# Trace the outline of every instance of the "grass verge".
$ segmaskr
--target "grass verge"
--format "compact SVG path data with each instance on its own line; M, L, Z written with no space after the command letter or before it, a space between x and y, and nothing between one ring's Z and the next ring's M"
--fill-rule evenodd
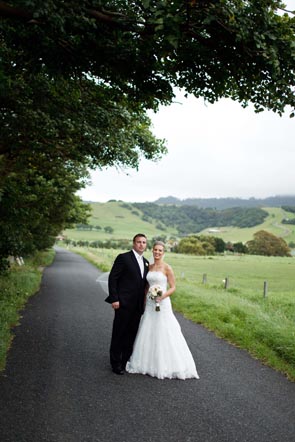
M50 250L45 252L38 252L32 257L25 259L25 265L21 266L13 265L10 272L4 276L0 276L0 371L3 371L5 367L7 351L9 350L13 337L13 333L12 328L19 324L20 312L24 307L28 299L37 292L40 286L43 268L51 263L54 257L54 250Z
M177 289L172 298L173 307L187 318L208 328L218 336L247 351L254 357L260 360L265 364L285 374L290 380L295 381L295 302L294 294L295 280L295 263L294 258L275 258L243 256L196 257L185 255L167 254L166 261L173 266L176 275ZM104 250L80 248L76 247L73 251L80 254L104 271L109 271L113 261L119 251L110 249ZM267 297L263 297L262 287L265 279L269 282L269 291ZM229 276L231 282L229 290L224 288L223 280L224 276ZM200 283L205 272L208 276L209 283L204 284ZM149 258L149 251L145 255Z
M248 351L254 357L260 360L265 364L285 374L290 380L295 381L295 348L294 344L295 332L294 320L288 315L284 314L282 310L273 309L269 299L249 299L246 294L236 290L232 291L219 287L203 287L197 284L193 285L187 282L180 282L173 298L173 304L175 309L183 314L187 318L206 327L211 330L218 336L227 340L233 344Z

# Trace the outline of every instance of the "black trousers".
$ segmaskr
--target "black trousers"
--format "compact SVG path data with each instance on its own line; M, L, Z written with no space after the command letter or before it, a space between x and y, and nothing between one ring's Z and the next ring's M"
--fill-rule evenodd
M115 311L115 315L113 323L112 336L111 340L110 353L110 363L113 368L117 368L124 369L131 355L133 350L133 346L138 329L141 316L141 312L136 310L129 310L121 307Z

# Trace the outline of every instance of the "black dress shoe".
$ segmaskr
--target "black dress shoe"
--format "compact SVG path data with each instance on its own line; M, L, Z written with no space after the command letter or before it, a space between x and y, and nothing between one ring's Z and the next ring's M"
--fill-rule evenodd
M120 368L113 368L112 370L115 374L119 375L123 375L124 374L124 370Z

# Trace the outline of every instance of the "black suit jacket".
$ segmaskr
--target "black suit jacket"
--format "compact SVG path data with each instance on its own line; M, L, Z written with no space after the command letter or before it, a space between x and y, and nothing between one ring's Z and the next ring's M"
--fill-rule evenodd
M118 301L120 302L120 307L135 310L143 311L146 282L146 277L149 267L148 261L143 257L144 267L144 275L142 277L139 265L133 251L131 251L117 255L109 276L108 286L109 290L109 295L105 300L106 302L111 303Z

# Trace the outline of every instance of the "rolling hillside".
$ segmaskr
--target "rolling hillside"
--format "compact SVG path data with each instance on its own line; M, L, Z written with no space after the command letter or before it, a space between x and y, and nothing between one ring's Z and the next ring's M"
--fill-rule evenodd
M262 224L249 228L237 228L229 226L220 227L204 229L201 233L207 235L208 233L213 235L217 237L221 237L224 241L239 242L245 242L252 239L254 233L260 230L265 230L279 237L281 237L288 243L291 241L295 242L295 225L290 225L282 224L281 222L283 218L290 216L287 212L280 208L270 208L262 208L269 213L269 215Z
M143 215L140 210L133 208L131 204L116 201L103 203L90 203L93 211L88 223L93 226L100 226L102 230L95 230L89 231L73 229L66 230L64 233L69 239L76 240L87 240L91 241L112 239L130 239L138 232L146 234L148 238L152 238L159 235L159 234L168 236L168 237L177 235L177 230L170 227L163 230L163 225L160 230L158 220L151 220L145 221L142 219ZM114 230L112 234L106 233L103 229L108 226L112 227Z
M165 226L157 220L150 217L146 218L141 211L130 203L126 203L119 201L113 201L105 203L91 203L93 211L88 223L94 227L99 226L100 230L94 229L91 231L85 230L69 229L64 232L67 237L73 240L86 240L90 241L114 239L131 239L134 234L138 232L144 233L150 238L164 235L168 237L178 237L177 229ZM216 227L212 227L204 229L199 233L221 237L224 241L239 242L245 242L251 239L256 231L264 229L272 233L285 239L288 244L291 241L295 242L295 225L291 225L281 224L282 219L291 215L282 209L270 207L263 209L269 214L263 223L250 228L239 228L230 226ZM114 230L112 234L105 232L104 227L111 226Z

